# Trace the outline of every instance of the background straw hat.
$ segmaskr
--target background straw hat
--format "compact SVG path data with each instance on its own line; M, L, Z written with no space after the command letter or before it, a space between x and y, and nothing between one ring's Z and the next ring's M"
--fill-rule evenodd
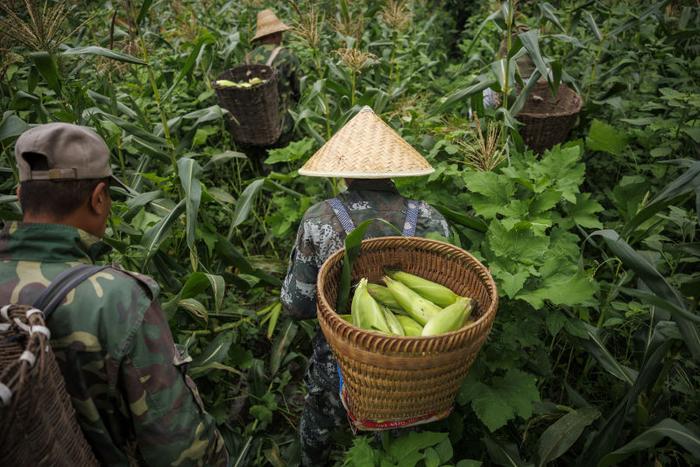
M434 171L429 162L412 147L395 131L373 112L370 107L366 106L344 126L313 155L299 171L300 175L324 177L340 177L358 179L371 179L405 177L427 175Z
M256 33L252 40L255 40L265 36L279 32L283 32L291 29L291 27L282 22L271 9L266 9L258 12L257 17Z

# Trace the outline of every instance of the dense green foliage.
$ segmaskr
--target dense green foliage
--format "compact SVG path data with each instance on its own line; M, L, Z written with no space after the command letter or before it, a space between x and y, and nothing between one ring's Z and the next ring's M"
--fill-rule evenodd
M287 39L303 65L302 100L293 111L296 138L289 146L268 152L269 174L232 143L210 82L223 70L243 61L262 1L87 1L69 10L63 29L45 31L38 42L18 22L29 20L23 1L7 2L20 16L13 19L0 9L3 26L0 102L4 112L0 126L0 217L21 218L14 193L13 141L30 124L61 120L95 127L113 149L115 171L132 189L115 204L106 240L114 247L111 259L154 276L162 286L161 300L177 340L187 345L195 360L190 367L211 412L218 419L236 465L294 465L298 460L297 432L304 391L302 379L315 323L290 321L281 314L278 293L299 219L309 206L340 189L336 182L297 176L299 166L363 105L369 105L427 157L438 170L425 181L399 180L401 193L433 203L453 225L452 242L474 253L491 268L503 300L491 335L460 392L453 415L421 432L395 437L339 436L334 459L349 465L615 465L686 465L700 461L700 342L698 305L700 251L697 236L700 210L700 95L698 91L700 10L694 2L581 1L504 3L438 2L323 1L275 4L278 14L295 25L297 31ZM553 89L566 81L583 96L584 106L570 141L539 156L523 148L515 120L525 95L513 56L527 51ZM477 110L485 134L490 127L496 151L479 151L477 123L467 116ZM480 92L488 86L507 98L503 107L484 110ZM506 59L497 56L499 44L518 25L528 25L531 31L513 37Z

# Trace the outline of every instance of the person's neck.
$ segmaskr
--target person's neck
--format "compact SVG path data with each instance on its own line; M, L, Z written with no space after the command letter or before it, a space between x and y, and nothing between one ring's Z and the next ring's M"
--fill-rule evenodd
M70 226L84 231L96 236L100 236L94 233L94 228L88 225L76 214L71 214L65 217L59 219L54 216L43 213L29 214L29 213L24 214L22 222L26 224L57 224Z

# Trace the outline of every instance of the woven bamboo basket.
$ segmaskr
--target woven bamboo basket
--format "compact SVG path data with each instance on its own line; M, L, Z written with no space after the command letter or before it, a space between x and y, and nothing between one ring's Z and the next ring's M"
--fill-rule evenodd
M234 82L247 81L255 76L267 82L248 88L222 87L213 82L213 86L217 95L220 106L228 110L232 117L229 121L229 128L233 138L237 143L255 146L270 146L278 140L282 131L282 117L279 106L279 98L277 84L277 72L270 66L255 64L237 66L222 73L216 80L229 80Z
M382 237L362 241L360 254L353 267L353 283L366 276L371 282L379 282L386 268L399 269L445 285L460 295L472 297L476 305L472 315L474 322L457 331L437 336L423 337L407 337L389 336L360 329L341 319L334 310L338 289L344 249L334 253L322 266L318 276L317 289L317 311L321 328L338 361L347 390L349 409L357 419L392 421L418 418L432 414L448 414L462 382L490 331L498 305L498 296L495 284L488 270L468 252L446 243L416 237Z
M532 89L522 110L518 113L516 118L523 124L519 131L525 143L536 152L541 153L557 144L566 141L569 133L575 125L582 106L582 101L580 97L575 91L564 84L559 85L557 96L553 96L547 82L538 82Z
M4 310L0 323L0 380L12 393L7 405L0 403L0 466L99 466L78 424L70 398L66 390L63 378L49 343L48 336L30 329L44 326L43 314L26 306L10 306Z

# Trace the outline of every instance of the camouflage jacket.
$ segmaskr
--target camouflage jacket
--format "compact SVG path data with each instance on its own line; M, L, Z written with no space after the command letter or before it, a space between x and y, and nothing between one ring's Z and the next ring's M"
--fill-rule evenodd
M297 57L287 48L282 46L271 64L277 71L278 75L277 79L280 102L280 109L285 116L285 126L291 127L291 119L288 118L287 111L292 105L299 101L300 96L299 71L300 66ZM247 56L247 63L266 64L277 46L270 44L262 44L251 51Z
M184 371L185 356L176 350L170 329L157 301L159 289L153 279L112 266L94 275L74 289L49 320L52 346L63 374L82 429L100 462L107 465L133 465L134 461L149 465L226 465L228 456L221 437L211 416L205 411L194 384ZM101 245L95 237L69 226L53 224L31 224L9 223L0 234L0 304L32 304L53 278L70 266L92 262Z
M325 260L333 253L344 246L345 231L329 204L324 201L309 208L302 219L291 255L289 268L281 292L281 300L285 310L291 316L298 319L316 318L316 282L318 271ZM406 218L408 200L402 197L391 182L375 180L355 180L347 191L338 195L355 225L372 218L381 218L389 222L401 230ZM425 202L419 202L419 213L415 235L421 237L433 232L448 237L449 229L443 216ZM389 226L376 223L369 227L366 237L373 237L397 235Z

